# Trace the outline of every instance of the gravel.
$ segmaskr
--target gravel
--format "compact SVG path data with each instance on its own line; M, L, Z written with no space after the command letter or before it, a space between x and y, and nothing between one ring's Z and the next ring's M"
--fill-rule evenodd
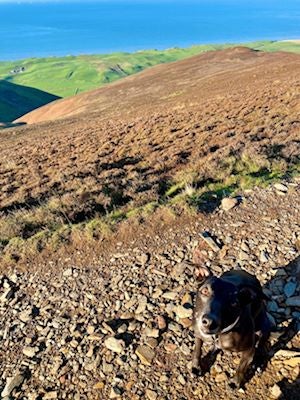
M285 186L289 188L284 197L277 194L278 188L256 189L244 195L242 202L227 212L219 209L210 214L197 216L187 224L178 224L160 236L148 240L139 239L138 244L122 243L110 257L99 258L96 266L83 268L75 265L55 272L42 269L36 272L11 270L0 275L0 388L1 398L37 400L44 399L99 399L120 398L124 399L177 400L207 398L211 400L248 398L253 400L275 398L299 399L299 335L291 335L276 356L271 357L265 369L256 372L243 390L234 392L228 386L228 378L235 370L238 357L231 354L219 354L209 373L201 378L191 376L191 361L194 339L191 323L193 302L197 286L190 261L195 247L199 249L209 267L217 274L235 267L242 267L259 278L270 301L266 304L275 330L270 343L274 347L291 321L299 327L300 288L299 284L300 272L299 251L296 244L300 236L299 186L290 187L287 181ZM203 232L208 232L214 243L203 240Z

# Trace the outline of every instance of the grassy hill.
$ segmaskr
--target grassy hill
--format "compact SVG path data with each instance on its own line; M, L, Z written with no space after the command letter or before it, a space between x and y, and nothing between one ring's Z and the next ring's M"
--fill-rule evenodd
M87 90L93 89L126 76L136 73L155 65L180 60L204 52L214 50L218 50L236 46L235 44L226 44L222 45L200 45L187 48L174 48L161 51L155 50L148 50L131 53L115 53L103 55L89 55L60 57L36 58L10 62L0 62L0 78L15 84L33 87L60 97L66 97L74 95ZM260 42L245 43L245 46L264 51L287 51L300 53L300 44L289 42L260 41Z
M10 62L0 62L0 99L0 122L11 121L28 112L59 97L67 97L100 87L106 84L141 71L152 66L184 59L194 55L213 50L219 50L235 46L234 44L225 44L223 45L200 45L187 48L174 48L161 51L155 50L148 50L131 53L116 53L100 55L90 55L40 58L36 58ZM300 44L295 42L261 41L244 44L250 48L265 51L286 51L300 53ZM8 82L16 86L8 86ZM40 91L34 91L34 87Z
M125 231L137 229L140 222L153 215L163 218L201 211L207 212L217 206L221 197L260 184L266 184L282 177L297 173L299 169L299 90L300 56L295 54L257 52L241 47L214 52L210 52L166 65L160 65L101 88L49 104L24 116L26 126L2 131L0 146L0 186L0 253L10 262L26 258L48 249L50 253L62 246L75 244L97 246L93 240L102 241L123 224ZM47 118L51 121L30 124Z
M3 80L0 80L0 122L4 123L11 122L23 115L35 109L53 101L59 98L59 97L31 87L23 86Z

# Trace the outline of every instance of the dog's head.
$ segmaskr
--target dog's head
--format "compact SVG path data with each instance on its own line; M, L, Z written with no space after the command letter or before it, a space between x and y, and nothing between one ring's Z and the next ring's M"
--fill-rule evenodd
M249 288L237 288L237 286L232 283L212 275L208 268L204 267L196 267L196 276L200 286L198 287L196 305L194 313L195 321L200 332L204 335L210 335L217 334L228 331L234 327L238 322L243 308L252 301L254 294Z

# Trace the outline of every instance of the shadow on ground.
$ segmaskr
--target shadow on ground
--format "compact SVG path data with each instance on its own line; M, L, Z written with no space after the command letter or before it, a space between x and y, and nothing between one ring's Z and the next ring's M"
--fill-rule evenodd
M4 123L2 127L11 127L10 123L23 115L32 111L59 98L58 96L30 87L20 85L4 80L0 80L0 122Z
M262 373L266 369L268 364L279 350L295 351L300 353L299 349L294 346L288 345L299 332L300 328L300 323L297 317L293 315L293 311L295 311L297 307L291 307L291 313L285 315L285 312L288 306L282 303L280 305L283 312L272 313L276 325L272 327L271 339L273 337L274 341L273 345L268 349L267 354L257 355L254 360L252 370L250 370L247 380L249 382L250 380L258 370ZM269 291L273 293L275 292L275 288L282 288L281 293L283 292L283 286L288 282L295 282L297 285L295 293L299 290L300 274L300 257L298 257L285 266L277 269L275 276L264 285L264 290L268 293ZM298 376L296 380L291 383L285 378L277 383L282 392L279 399L299 400L300 381Z

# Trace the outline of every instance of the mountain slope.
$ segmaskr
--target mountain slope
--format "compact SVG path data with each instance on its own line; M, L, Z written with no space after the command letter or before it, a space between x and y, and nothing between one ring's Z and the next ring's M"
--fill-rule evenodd
M208 212L215 207L222 196L295 173L299 167L300 141L299 99L300 77L300 55L284 53L262 53L243 48L208 53L175 63L158 66L100 89L70 98L54 102L22 117L30 125L3 131L0 144L0 208L1 216L0 237L4 253L20 256L23 250L39 251L50 243L72 242L74 233L80 231L83 236L103 237L117 221L138 216L144 217L154 210L166 207L177 213L192 209Z
M0 122L11 122L17 118L32 110L42 106L55 100L60 97L42 91L34 88L18 85L11 83L7 81L0 80Z
M135 115L138 109L143 113L150 113L156 110L168 109L172 107L183 106L187 103L198 102L202 98L207 99L213 96L226 96L230 89L239 90L246 89L248 85L257 86L273 81L275 75L280 79L281 74L285 77L289 62L298 66L300 56L286 53L269 53L259 52L241 47L202 54L177 62L158 66L99 89L53 103L22 117L18 121L29 123L51 120L68 116L73 116L80 113L104 117L116 117L130 114Z

